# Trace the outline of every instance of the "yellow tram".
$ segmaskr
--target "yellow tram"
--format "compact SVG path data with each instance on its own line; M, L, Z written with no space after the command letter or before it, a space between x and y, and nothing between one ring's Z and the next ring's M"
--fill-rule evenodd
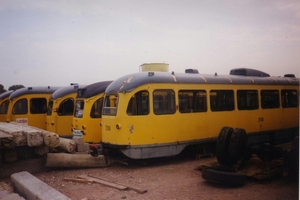
M40 128L46 130L46 121L47 107L49 99L52 93L60 87L51 87L49 86L45 87L39 86L41 87L34 87L22 88L15 91L9 96L9 103L7 115L6 120L8 122L12 121L15 122Z
M101 82L97 82L79 89L77 93L75 106L75 110L73 118L72 131L73 129L73 137L82 138L84 142L93 143L99 143L102 139L102 130L100 124L102 120L102 109L104 92L106 88L112 81L105 81Z
M63 137L72 138L73 134L72 128L74 108L75 106L75 101L77 93L79 86L78 84L73 84L70 86L68 86L57 89L51 96L48 105L47 116L46 118L47 130L53 132L57 133L60 137Z
M214 141L215 142L222 127L227 126L245 129L248 135L248 143L253 144L265 142L275 143L293 139L299 132L299 79L290 74L283 77L272 77L268 74L254 69L241 68L232 70L229 75L202 75L193 69L187 69L186 73L150 72L143 72L126 75L113 81L106 89L103 107L102 122L102 145L106 148L112 148L117 149L127 156L134 159L140 159L178 155L186 146Z
M7 114L9 103L9 98L10 94L14 91L11 90L6 92L5 92L1 94L0 95L0 122L6 122Z

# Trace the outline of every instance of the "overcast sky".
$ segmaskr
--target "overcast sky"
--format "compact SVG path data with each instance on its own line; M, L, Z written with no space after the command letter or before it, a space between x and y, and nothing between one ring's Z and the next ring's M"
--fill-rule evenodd
M11 85L20 84L27 86L66 86L71 83L88 84L100 81L112 80L129 73L138 72L140 65L144 63L163 62L169 64L169 71L182 72L188 68L193 68L204 74L228 74L231 68L245 67L258 69L266 72L274 76L282 76L290 72L300 77L300 0L274 0L270 1L254 0L226 0L222 1L204 0L57 0L0 0L0 82L7 90Z

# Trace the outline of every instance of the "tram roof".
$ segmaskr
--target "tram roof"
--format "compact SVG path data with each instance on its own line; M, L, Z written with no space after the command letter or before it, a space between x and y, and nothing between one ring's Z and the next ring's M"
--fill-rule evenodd
M86 86L82 88L78 89L77 96L76 98L89 98L94 96L100 93L105 92L106 89L108 85L112 83L112 81L103 81L101 82L97 82Z
M176 83L174 84L183 83L188 83L192 84L196 83L201 84L239 84L262 85L299 85L299 78L291 77L277 77L263 76L265 77L257 76L233 75L207 75L195 73L188 73L150 72L140 72L126 75L117 79L110 84L107 88L105 92L125 92L130 91L141 85L144 85L150 83Z
M11 100L20 96L28 94L50 94L57 90L58 89L62 87L56 87L44 86L46 87L40 86L36 86L38 87L32 87L22 88L15 91L9 96L10 101Z
M9 95L15 91L11 90L9 91L7 91L1 94L0 95L0 100L3 100L5 98L11 96Z
M70 85L72 86L68 86L60 88L53 92L51 96L52 99L56 99L72 93L77 93L77 90L80 88L85 87L85 85Z

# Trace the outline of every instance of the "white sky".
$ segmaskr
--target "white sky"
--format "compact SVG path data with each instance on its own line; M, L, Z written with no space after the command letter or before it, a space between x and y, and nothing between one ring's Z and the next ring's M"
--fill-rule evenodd
M270 1L252 0L226 0L222 1L204 0L60 0L0 0L0 82L7 90L11 85L21 84L25 86L66 86L73 82L81 84L89 84L100 81L112 80L129 73L138 72L141 63L162 62L169 63L169 71L182 72L187 68L193 68L204 74L228 74L231 68L246 67L262 70L274 76L282 76L290 72L300 77L300 0L274 0Z

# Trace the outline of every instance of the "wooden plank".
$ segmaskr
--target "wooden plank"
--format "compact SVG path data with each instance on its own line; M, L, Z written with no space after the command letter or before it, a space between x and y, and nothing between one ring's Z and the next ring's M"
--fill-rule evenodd
M128 189L130 189L139 193L142 194L146 192L147 192L147 190L136 187L121 183L115 182L111 182L119 185L122 185L126 187L128 187ZM97 177L91 175L87 175L90 177L94 177L93 178L101 180L106 181L108 182L109 180L103 178Z
M91 180L84 179L80 178L82 179L74 178L64 178L63 180L67 181L71 181L85 183L92 183L95 181Z
M102 184L103 185L115 188L121 190L127 190L128 188L128 187L121 185L106 181L102 180L87 176L88 175L82 175L77 177L80 178L93 181L93 182Z

